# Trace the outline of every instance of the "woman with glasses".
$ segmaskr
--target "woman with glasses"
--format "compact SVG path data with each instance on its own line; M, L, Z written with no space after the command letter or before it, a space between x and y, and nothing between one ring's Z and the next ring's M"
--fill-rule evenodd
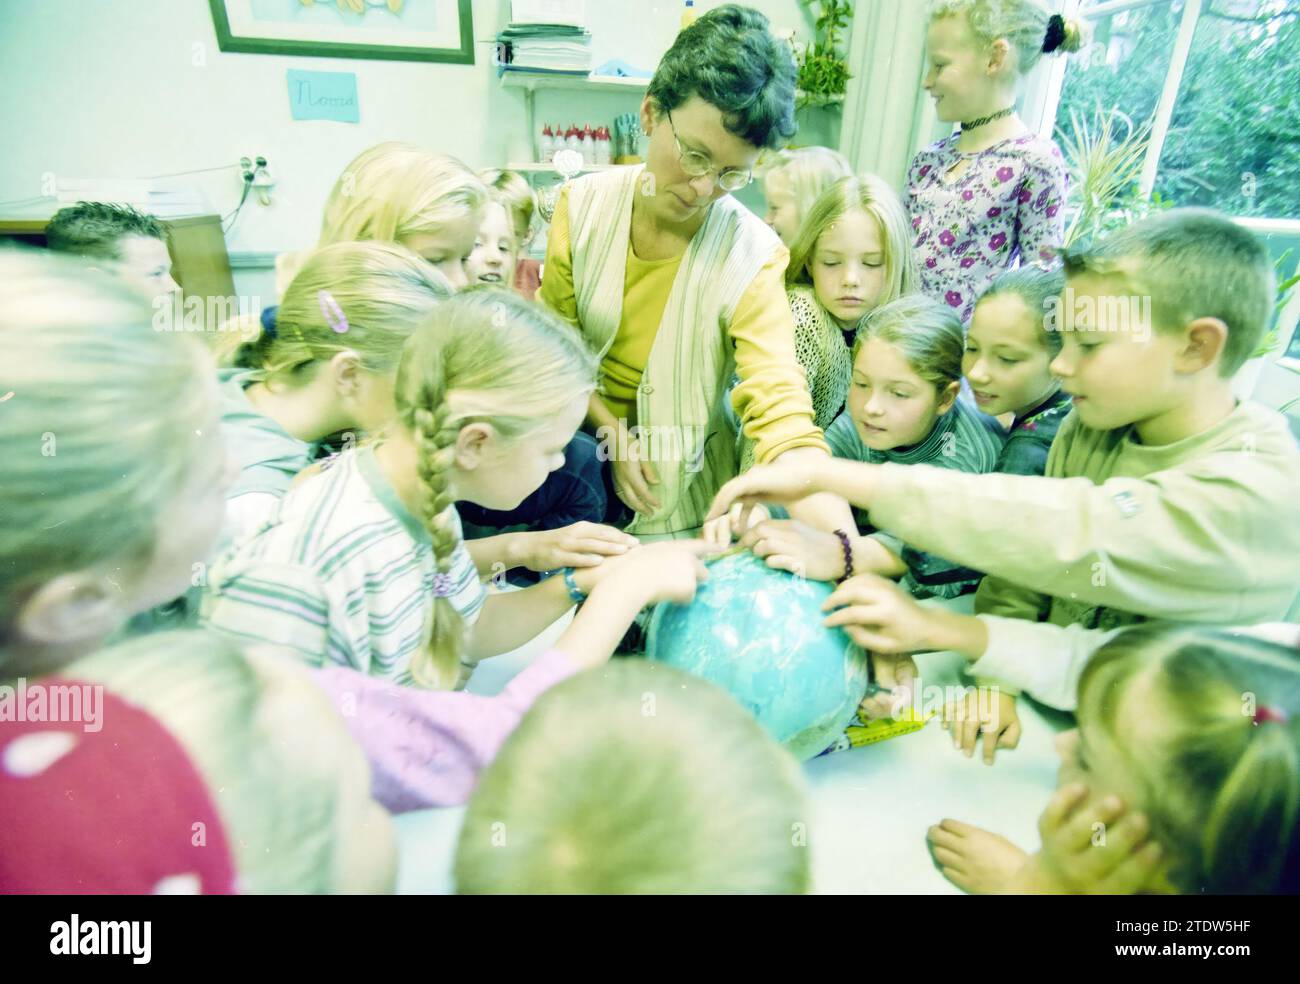
M794 133L794 65L789 46L769 33L767 17L749 8L726 4L706 14L679 35L658 66L641 109L641 126L649 138L646 164L586 175L563 188L553 215L539 300L576 327L601 359L599 385L590 402L587 423L606 452L611 512L606 518L641 536L683 535L699 530L716 489L737 471L734 432L725 415L725 389L735 371L740 381L730 400L763 463L785 455L826 455L822 432L814 425L810 395L795 357L791 314L782 283L789 253L769 227L730 195L748 184L763 152L782 146ZM806 503L803 518L827 529L850 519L846 505L824 501Z

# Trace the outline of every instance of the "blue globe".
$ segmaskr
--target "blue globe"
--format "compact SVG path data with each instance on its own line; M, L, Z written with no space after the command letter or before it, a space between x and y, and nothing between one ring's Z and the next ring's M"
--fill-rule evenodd
M840 737L866 692L868 680L867 656L842 630L825 628L821 607L834 588L827 583L807 580L768 568L762 560L746 552L722 558L709 565L709 576L688 606L662 602L651 615L647 641L647 656L713 682L732 694L771 734L802 761L817 755Z

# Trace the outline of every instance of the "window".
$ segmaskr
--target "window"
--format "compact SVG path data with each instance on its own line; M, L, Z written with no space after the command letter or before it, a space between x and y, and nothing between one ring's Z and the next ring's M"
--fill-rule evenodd
M1280 280L1292 276L1300 259L1300 31L1300 0L1061 0L1053 6L1090 24L1092 35L1088 46L1049 74L1041 100L1044 133L1054 130L1057 143L1066 144L1074 114L1092 123L1098 110L1118 109L1116 138L1150 121L1151 132L1141 171L1129 190L1139 201L1153 195L1179 206L1206 206L1225 211L1262 236L1279 266ZM1289 321L1277 326L1290 357L1300 357L1300 331Z

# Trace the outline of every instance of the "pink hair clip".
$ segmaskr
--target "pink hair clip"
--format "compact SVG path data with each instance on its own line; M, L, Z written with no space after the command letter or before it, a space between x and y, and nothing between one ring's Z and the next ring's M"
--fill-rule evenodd
M439 598L445 598L450 596L453 592L453 582L450 573L435 573L433 580L434 597Z
M340 306L327 290L321 289L318 293L318 301L324 318L334 332L342 334L349 330L349 324Z
M1252 722L1256 725L1271 723L1286 724L1289 719L1285 713L1277 709L1265 706L1257 707L1257 709Z

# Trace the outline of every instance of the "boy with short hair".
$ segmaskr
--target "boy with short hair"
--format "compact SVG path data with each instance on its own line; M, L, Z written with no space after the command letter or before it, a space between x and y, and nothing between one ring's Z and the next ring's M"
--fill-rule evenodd
M83 256L132 282L153 298L179 293L181 289L171 275L172 263L168 252L166 229L158 219L126 205L97 202L79 202L75 205L60 210L51 218L45 230L47 245L51 250Z

